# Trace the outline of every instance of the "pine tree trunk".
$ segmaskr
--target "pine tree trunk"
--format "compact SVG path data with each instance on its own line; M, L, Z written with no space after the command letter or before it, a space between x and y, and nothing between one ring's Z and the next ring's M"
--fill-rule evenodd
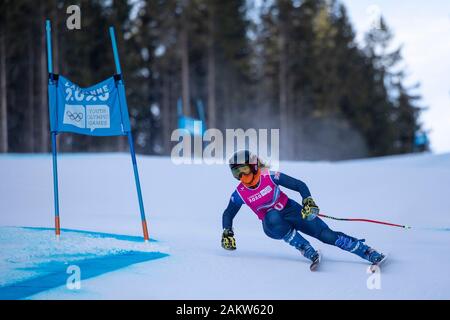
M52 22L55 27L52 28L53 36L53 57L54 73L60 73L59 66L59 22L57 9L57 5L58 1L56 0L52 5Z
M281 148L281 152L288 157L290 157L287 147L287 143L289 135L288 118L287 91L287 66L285 30L284 26L284 22L280 21L279 51L280 53L279 60L279 98L280 118Z
M163 153L166 154L170 154L170 112L170 82L171 78L170 74L166 74L163 79L162 90L162 131L163 137L162 135Z
M232 124L235 124L238 120L239 116L232 108L230 100L231 95L230 84L230 79L229 68L221 68L221 75L223 83L223 96L221 100L222 105L221 109L225 112L222 112L223 115L222 120L223 118L222 127L223 129L236 127ZM228 112L225 111L228 110Z
M188 4L188 0L183 1L184 6L182 15L180 40L181 50L182 88L182 99L184 115L187 116L191 116L190 96L189 79L189 62L188 29L187 8Z
M208 99L208 128L216 128L216 84L215 80L216 76L215 61L214 38L215 31L214 20L215 17L213 5L210 5L209 16L209 28L208 45L207 54L208 64L207 77Z
M35 66L34 43L33 39L34 31L33 33L34 23L30 20L31 27L28 33L28 40L27 47L28 55L28 70L27 74L28 76L28 109L25 114L26 120L26 125L28 132L26 140L27 151L34 152L35 139L34 126L35 119L34 118L35 99L34 88L34 64Z
M0 136L1 134L0 143L0 152L4 153L8 152L8 139L7 116L7 101L6 70L6 49L5 45L6 39L6 34L5 29L3 25L1 25L0 36Z
M40 38L39 59L40 70L39 75L39 98L40 128L40 152L48 152L49 136L49 121L48 116L47 93L47 85L48 77L46 53L46 36L44 24L45 24L45 10L44 5L45 4L41 3L40 8L40 19L38 20L40 24L39 30L41 30Z

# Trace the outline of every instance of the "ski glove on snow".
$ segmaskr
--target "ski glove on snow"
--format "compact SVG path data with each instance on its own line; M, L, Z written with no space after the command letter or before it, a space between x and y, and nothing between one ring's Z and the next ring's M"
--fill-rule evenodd
M224 229L223 231L221 244L222 242L222 247L227 250L235 250L236 248L236 242L234 236L234 232L230 229Z
M308 197L304 199L303 200L303 207L301 211L302 218L307 220L310 221L317 217L319 213L319 208L315 203L312 197Z

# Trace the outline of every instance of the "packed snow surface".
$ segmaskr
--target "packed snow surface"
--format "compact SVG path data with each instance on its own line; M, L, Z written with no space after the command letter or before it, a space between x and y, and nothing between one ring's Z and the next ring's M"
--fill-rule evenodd
M137 238L142 234L139 210L130 157L126 154L66 154L58 157L61 225L64 229L88 231L80 232L63 230L60 241L55 240L52 230L54 220L52 164L50 155L0 155L0 295L26 280L29 286L35 286L51 264L61 262L81 265L81 289L71 291L65 284L33 291L29 296L16 298L43 299L327 299L450 299L450 195L450 155L419 155L339 162L281 162L280 171L303 180L307 183L322 213L338 217L375 219L412 226L411 230L366 223L325 220L331 228L366 240L369 245L389 254L389 259L380 274L367 274L367 263L354 255L305 236L324 255L319 270L313 273L309 271L308 262L294 249L282 241L270 239L263 233L260 220L244 206L233 221L238 249L231 253L220 248L222 213L236 184L226 165L176 165L168 158L138 156L138 163L150 236L157 242L143 243ZM92 273L98 262L130 253L138 254L164 253L162 259L125 259L115 267ZM294 200L301 201L300 194L285 190Z

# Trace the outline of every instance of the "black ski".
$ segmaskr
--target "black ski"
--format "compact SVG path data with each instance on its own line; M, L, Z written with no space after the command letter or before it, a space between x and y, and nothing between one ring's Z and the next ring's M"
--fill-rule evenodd
M318 254L316 258L314 259L310 265L310 271L315 271L318 267L320 263L321 259L321 254L319 250L318 249Z

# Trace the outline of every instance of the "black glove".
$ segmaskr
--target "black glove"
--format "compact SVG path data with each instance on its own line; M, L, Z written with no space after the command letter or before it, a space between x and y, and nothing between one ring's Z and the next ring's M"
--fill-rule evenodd
M222 247L227 250L236 250L236 242L234 236L234 232L230 229L224 229L223 231L221 245L222 243Z
M301 211L302 218L307 220L309 221L314 219L319 213L319 208L315 203L312 197L308 197L304 199L303 200L303 207Z

